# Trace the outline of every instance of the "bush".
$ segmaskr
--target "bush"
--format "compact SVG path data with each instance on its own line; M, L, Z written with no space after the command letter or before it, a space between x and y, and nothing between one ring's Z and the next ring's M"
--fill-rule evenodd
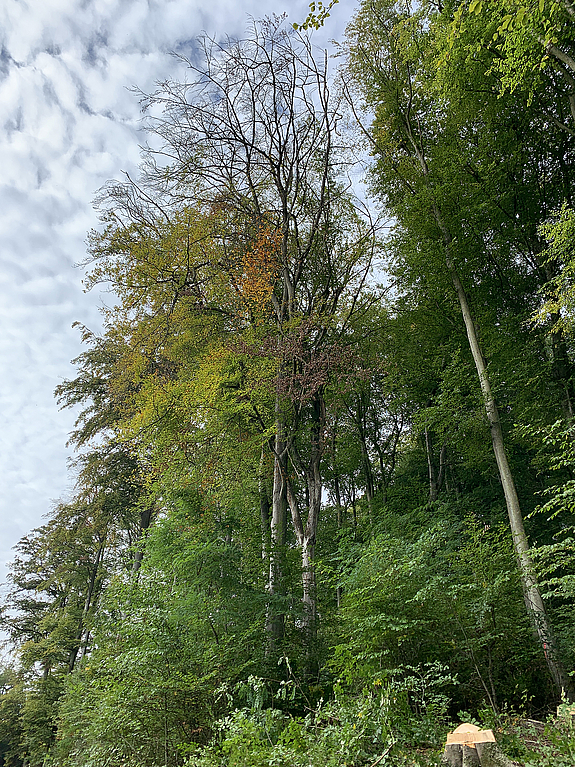
M294 717L277 709L252 707L237 709L217 723L215 739L207 746L194 749L185 762L186 767L356 767L381 759L380 765L439 764L439 750L447 733L446 712L449 698L440 691L447 684L453 684L453 679L436 663L425 667L400 669L385 681L376 679L358 695L345 692L341 685L335 685L335 698L327 703L322 702L304 717Z

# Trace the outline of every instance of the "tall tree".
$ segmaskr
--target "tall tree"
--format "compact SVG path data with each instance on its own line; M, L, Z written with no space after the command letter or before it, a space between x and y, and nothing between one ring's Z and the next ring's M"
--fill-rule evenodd
M481 271L481 258L489 257L494 226L499 222L483 215L483 221L473 220L473 212L489 201L489 191L476 182L467 167L472 161L460 138L462 132L472 130L455 112L451 119L451 102L439 100L433 73L424 59L433 55L433 35L442 29L442 16L433 10L426 16L426 9L410 14L397 8L392 2L363 5L350 29L350 65L367 103L375 111L375 119L369 135L377 159L374 171L375 184L399 222L405 237L418 240L417 268L429 276L431 268L437 270L441 280L450 280L458 301L484 402L493 449L504 494L524 591L525 601L557 688L569 688L569 680L558 658L551 630L535 575L515 484L506 451L500 417L474 311L464 284L465 277L477 279ZM503 105L499 110L499 119L506 119ZM491 98L491 105L495 104L495 93Z
M254 24L247 39L220 45L206 37L202 41L203 63L186 62L192 75L185 83L168 82L143 102L157 113L148 120L148 128L162 143L161 150L149 152L142 190L133 185L109 187L101 201L109 223L105 234L92 240L93 280L108 279L125 299L119 311L141 319L138 331L132 324L132 346L143 345L143 335L156 338L159 355L168 325L192 307L199 324L216 321L222 338L246 333L245 351L253 357L267 357L274 366L276 397L273 409L273 439L265 417L260 425L273 459L268 588L271 597L280 589L282 551L285 547L286 513L290 511L293 531L301 552L304 622L313 634L315 607L313 563L322 493L321 467L326 419L324 390L331 376L348 352L339 340L361 304L361 294L368 275L373 247L373 228L342 182L347 162L338 129L342 117L341 102L330 94L327 60L317 62L308 39L286 30L281 19ZM270 632L280 638L283 618L270 617ZM203 234L191 233L185 217L194 217ZM179 220L179 233L169 225Z

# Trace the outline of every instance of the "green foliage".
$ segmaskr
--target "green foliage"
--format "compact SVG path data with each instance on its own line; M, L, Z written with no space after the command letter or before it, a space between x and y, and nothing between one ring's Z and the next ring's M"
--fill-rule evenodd
M563 331L573 338L574 326L575 292L574 280L575 264L575 252L573 244L573 239L575 232L575 211L565 203L561 208L552 218L541 225L540 231L548 244L548 263L556 272L556 276L544 286L542 292L545 299L536 316L536 321L542 325L550 324L553 331Z
M94 650L84 658L79 671L70 678L60 712L59 740L53 756L71 765L90 765L122 759L128 764L176 763L191 743L204 743L211 733L213 721L222 704L217 692L223 683L235 682L260 660L265 602L250 581L250 566L244 562L240 548L232 541L236 531L233 521L208 508L200 495L189 490L176 498L168 513L161 517L146 539L146 557L136 577L118 577L109 585L94 628Z
M430 738L438 747L444 735L445 699L439 694L433 695L432 688L442 686L446 680L439 669L426 669L421 678L417 669L410 669L416 676L407 674L402 680L389 679L384 685L380 682L358 695L350 695L337 688L334 699L326 704L322 701L304 717L294 717L273 708L255 709L238 709L218 722L214 741L188 758L185 767L207 767L211 765L233 765L239 767L262 767L269 765L299 767L327 765L362 765L379 758L385 765L436 764L439 758L428 750ZM427 745L427 760L419 762L408 749L421 744ZM408 698L414 692L422 706L416 716L408 703ZM420 695L424 689L431 694L427 701Z
M544 731L544 736L547 742L539 747L536 753L529 753L524 756L525 762L525 767L568 767L575 758L575 735L572 722L564 720L555 722L549 722Z
M212 716L211 703L222 665L214 651L204 647L207 628L202 621L174 604L178 598L163 579L142 572L138 584L117 582L109 589L99 624L95 630L96 649L85 659L77 673L68 678L66 695L60 709L59 740L53 753L55 759L71 765L107 764L120 760L128 765L164 763L167 753L170 765L174 763L179 743L206 739Z
M374 678L402 666L436 662L445 663L458 679L457 695L461 703L475 705L484 700L497 710L499 698L511 701L532 683L528 669L533 662L535 649L531 646L529 625L523 613L522 599L509 535L500 524L493 528L489 523L468 517L463 525L453 517L445 517L441 522L428 522L428 528L411 533L402 523L403 534L384 533L372 540L355 566L344 579L343 640L336 648L332 663L337 673L343 674L348 681Z
M19 767L23 764L24 756L22 749L23 730L22 725L22 709L25 702L25 695L22 677L10 667L4 666L0 672L0 757L6 767Z
M49 675L24 684L20 691L22 698L18 721L11 720L10 726L15 727L16 733L20 732L22 740L18 745L18 757L14 745L8 755L11 759L20 758L32 767L42 767L56 739L58 702L63 690L63 680L61 676ZM9 737L14 738L15 733L11 732Z
M557 70L563 75L574 68L573 54L573 20L575 13L571 0L532 0L528 3L521 0L473 0L469 4L461 3L455 10L448 40L449 47L445 54L444 62L464 51L470 57L483 49L488 49L492 56L492 70L498 74L500 92L519 91L528 94L530 104L541 82L560 98L568 99L569 77L553 77L549 70Z
M328 5L324 6L321 0L318 0L317 4L313 2L309 4L310 12L306 18L306 19L301 25L297 23L293 23L293 27L296 31L300 29L307 30L311 28L318 29L323 26L326 20L330 15L329 11L340 1L338 0L330 0ZM316 12L316 4L317 6L317 15Z

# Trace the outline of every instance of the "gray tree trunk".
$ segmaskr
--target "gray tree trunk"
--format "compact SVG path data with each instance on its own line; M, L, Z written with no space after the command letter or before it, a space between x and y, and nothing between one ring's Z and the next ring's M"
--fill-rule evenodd
M498 410L491 387L487 367L482 353L467 296L449 253L450 240L446 240L446 260L459 301L472 354L478 375L490 429L493 449L505 498L514 548L519 567L525 603L556 688L558 692L571 690L571 682L558 656L555 643L537 581L513 476L507 458Z
M285 438L285 430L282 420L278 417L274 446L274 459L272 501L271 507L269 564L267 590L271 598L268 606L266 624L269 646L270 650L274 648L277 641L283 638L285 627L285 617L283 613L276 610L273 597L282 594L284 577L283 568L285 552L287 525L287 452Z
M505 756L501 751L496 743L477 743L476 746L480 761L481 767L516 767L516 764Z
M433 447L431 434L427 426L424 431L424 439L426 451L428 467L429 491L429 502L430 504L437 500L439 484L437 479L435 465L433 459Z

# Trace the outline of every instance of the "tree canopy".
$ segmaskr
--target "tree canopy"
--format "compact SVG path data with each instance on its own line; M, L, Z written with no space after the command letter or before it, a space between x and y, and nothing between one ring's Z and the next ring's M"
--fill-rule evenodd
M242 40L200 38L194 60L182 59L183 77L140 96L151 141L143 151L141 176L108 183L95 200L102 225L87 236L86 286L106 283L115 296L99 336L81 327L85 350L74 362L77 374L55 390L60 406L78 408L73 432L75 487L17 547L1 619L16 654L0 675L0 763L10 767L285 765L436 765L446 732L458 718L472 718L501 732L510 757L533 766L572 764L573 733L549 730L551 753L531 751L516 738L518 723L572 699L575 497L573 452L575 93L573 8L569 1L404 4L393 0L361 0L339 51L339 69L331 74L327 53L315 50L305 30L325 23L333 4L312 6L307 20L294 30L283 17L253 22ZM366 183L367 197L358 194L358 173Z

